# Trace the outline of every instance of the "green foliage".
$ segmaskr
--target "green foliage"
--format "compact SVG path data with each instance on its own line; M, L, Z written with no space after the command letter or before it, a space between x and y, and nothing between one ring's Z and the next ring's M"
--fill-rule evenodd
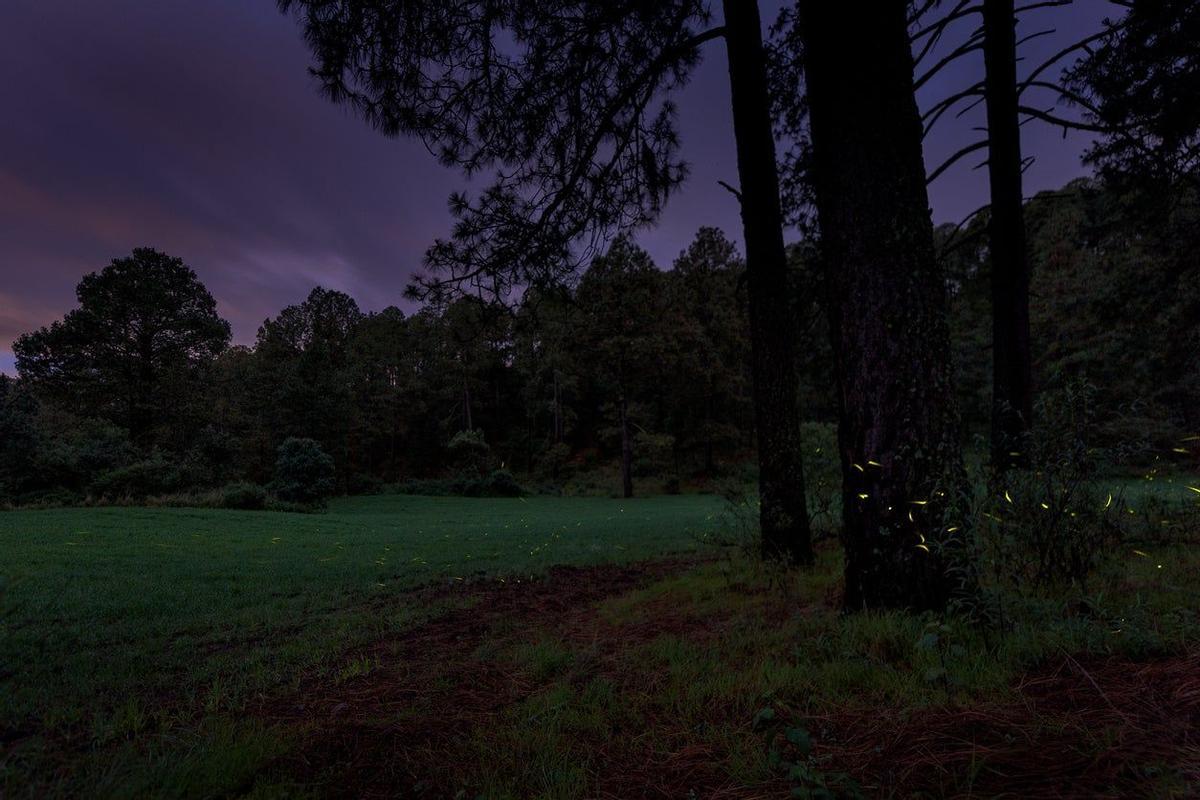
M319 443L313 440L293 437L285 440L278 449L274 477L269 489L274 494L286 501L307 504L319 504L328 499L335 492L335 469L333 459L324 452Z
M155 452L149 458L100 474L91 484L88 491L95 497L109 500L125 498L140 499L155 495L163 495L177 491L192 483L181 467L165 458L161 453Z
M1148 465L1158 457L1182 467L1195 466L1200 451L1185 441L1195 434L1195 399L1200 391L1200 367L1194 357L1200 334L1200 267L1193 256L1200 243L1200 206L1195 191L1184 191L1167 207L1150 213L1135 193L1081 178L1058 191L1041 193L1026 205L1032 273L1030 304L1035 386L1039 394L1062 392L1068 384L1084 381L1095 387L1095 435L1092 445L1109 451L1112 465ZM960 235L941 234L951 288L951 323L958 376L958 395L969 430L982 435L989 423L991 396L989 265L985 243L986 215L981 215Z
M148 248L138 248L130 257L114 260L106 269L85 276L76 289L79 305L61 321L19 338L13 345L19 373L39 393L66 405L73 412L126 428L138 445L178 446L177 437L186 437L187 425L197 412L206 368L229 345L230 327L216 312L215 300L183 261Z
M1200 178L1200 112L1193 101L1200 91L1200 63L1195 44L1200 38L1200 6L1191 0L1147 0L1129 5L1127 15L1108 22L1109 30L1066 74L1065 81L1090 121L1105 132L1092 146L1086 156L1108 180L1147 183L1161 191L1177 181Z
M518 497L527 493L510 471L501 469L492 472L487 478L484 496L493 497Z
M1124 541L1125 503L1118 490L1116 497L1097 480L1102 455L1093 445L1096 435L1095 388L1078 381L1053 394L1040 397L1036 412L1037 425L1028 441L1029 469L1013 470L991 479L988 491L980 503L974 530L981 544L974 557L987 582L997 582L1011 592L1041 592L1067 584L1086 592L1088 581L1100 564Z
M268 499L268 494L265 488L259 485L246 482L240 482L225 486L221 490L221 506L228 509L241 510L260 510L266 507Z
M752 727L765 735L768 750L767 763L770 770L784 778L790 787L790 796L807 800L862 800L865 796L857 783L846 774L838 772L830 773L822 769L822 760L813 753L813 737L806 728L788 723L778 715L774 708L767 706L759 710L753 717Z
M636 455L634 465L634 474L642 477L669 474L674 467L675 441L674 437L668 434L658 434L640 431L634 435L634 451Z
M447 448L452 466L463 475L478 476L486 472L492 461L491 447L487 442L482 430L472 429L459 431L450 439Z

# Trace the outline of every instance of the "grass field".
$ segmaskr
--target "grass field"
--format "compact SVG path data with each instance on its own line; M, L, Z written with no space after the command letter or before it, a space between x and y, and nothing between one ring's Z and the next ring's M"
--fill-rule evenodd
M431 605L408 600L407 591L430 582L465 583L483 576L529 577L554 564L591 564L634 560L694 549L721 509L720 498L697 495L634 500L533 498L505 500L381 496L336 500L328 513L314 515L177 509L72 509L0 513L0 733L9 745L2 752L0 795L42 794L28 782L33 774L66 791L80 788L77 779L120 794L141 779L162 787L176 767L196 779L180 752L195 756L234 733L194 733L197 722L237 711L256 693L281 684L350 647L410 626L456 600L452 592Z
M1200 549L1164 544L1120 554L1097 577L1093 596L1035 600L1008 609L1005 629L973 628L957 619L899 614L840 615L840 554L832 541L821 546L817 568L784 576L727 550L719 559L703 540L728 532L721 498L697 495L624 501L598 498L463 499L383 496L337 500L326 514L115 508L5 512L0 522L0 797L401 796L487 798L767 797L808 796L929 796L1031 790L1047 781L1089 792L1121 787L1181 798L1200 786ZM1181 511L1194 503L1186 481L1137 482L1119 494L1133 506L1164 504ZM698 565L656 557L700 552L710 557Z

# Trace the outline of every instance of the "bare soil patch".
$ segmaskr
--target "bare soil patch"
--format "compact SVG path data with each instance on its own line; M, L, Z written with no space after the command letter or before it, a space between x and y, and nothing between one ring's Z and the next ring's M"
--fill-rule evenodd
M554 569L543 579L424 590L433 598L455 591L472 603L348 657L374 665L364 674L333 684L327 679L305 680L298 691L265 701L253 712L267 723L298 733L303 744L272 768L272 773L330 797L454 797L462 758L471 758L463 742L501 723L506 712L544 687L535 677L502 659L479 658L480 648L500 648L548 634L592 654L583 672L612 678L617 685L653 691L654 676L630 674L621 653L665 634L707 644L739 621L735 615L695 616L663 596L647 600L647 613L618 625L604 620L597 604L695 566L696 561L657 562L634 565ZM1162 771L1169 769L1200 786L1200 653L1140 663L1117 659L1077 659L1065 653L1018 682L1016 700L964 708L845 710L800 721L816 737L815 755L823 770L848 773L869 797L972 797L1071 798L1144 797L1162 784ZM641 731L619 731L611 738L580 743L590 758L590 798L784 798L792 795L785 781L739 786L722 766L724 756L710 741L686 744L666 753L639 745ZM745 725L749 722L713 709L715 724ZM671 718L647 718L649 726L671 726Z

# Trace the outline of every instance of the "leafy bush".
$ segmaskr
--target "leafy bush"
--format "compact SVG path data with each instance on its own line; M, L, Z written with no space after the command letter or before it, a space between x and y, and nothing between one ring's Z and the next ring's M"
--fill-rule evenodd
M261 510L266 507L268 500L268 493L264 487L248 482L240 482L227 485L220 490L220 503L222 508L244 510Z
M127 498L138 499L175 492L181 489L188 481L181 467L168 461L160 454L156 453L149 458L130 465L105 472L93 481L90 488L91 493L98 498L106 499Z
M640 477L657 476L672 472L674 465L675 439L672 435L639 432L634 435L633 448L635 457L634 474Z
M451 464L461 473L476 476L483 475L490 467L492 460L491 448L486 441L482 430L475 429L460 431L451 438L447 448Z
M368 474L360 473L351 477L347 484L347 493L353 495L375 495L379 494L383 491L384 483L379 477Z
M494 471L488 476L484 490L485 495L491 497L518 497L527 493L512 473L507 470L502 469Z
M840 496L842 487L841 466L836 425L824 422L804 422L801 429L807 502L812 527L828 532L840 528Z
M538 471L542 476L555 480L565 476L569 469L569 463L571 456L571 448L565 443L559 442L550 446L544 450L538 460Z
M51 410L40 415L39 425L44 427L35 460L36 485L28 488L60 488L84 492L100 475L131 465L137 458L124 430L104 422L82 419L58 410Z
M312 439L291 437L278 447L274 478L268 489L283 501L304 504L320 504L333 495L335 487L335 466L332 458Z
M497 470L485 477L474 477L467 475L461 475L452 479L407 480L396 486L397 493L411 495L479 497L516 497L528 494L527 490L518 482L513 474L506 470Z
M428 496L449 496L455 494L452 490L453 481L442 479L408 479L397 484L395 489L398 494Z
M1067 587L1086 592L1089 577L1126 537L1126 506L1118 491L1116 497L1096 479L1103 454L1090 444L1094 439L1093 388L1084 383L1070 383L1060 392L1042 396L1034 413L1038 424L1027 446L1029 466L988 477L986 493L978 500L973 527L974 547L962 551L974 570L978 570L983 583L1020 594L1043 593Z

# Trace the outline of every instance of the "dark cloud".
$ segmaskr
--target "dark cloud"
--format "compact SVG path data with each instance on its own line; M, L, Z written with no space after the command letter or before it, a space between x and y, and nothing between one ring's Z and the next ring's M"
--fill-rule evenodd
M214 292L239 341L249 340L263 318L302 298L315 283L347 291L372 310L400 301L400 293L429 242L448 231L447 194L463 185L461 177L438 166L418 142L387 140L317 94L306 72L309 60L294 21L278 13L272 0L110 0L102 4L68 0L6 0L0 36L0 106L7 116L0 130L0 369L11 371L9 342L18 334L59 316L72 306L77 279L140 245L154 246L185 258ZM670 263L700 225L717 225L736 237L739 227L735 202L716 182L736 180L723 53L714 45L679 103L686 158L692 163L691 181L670 205L661 225L639 237L661 264ZM1027 150L1041 157L1028 175L1031 189L1055 186L1080 173L1078 158L1083 142L1043 127L1028 129ZM936 219L955 219L986 200L985 176L964 167L942 178L930 191ZM1031 44L1033 55L1049 52L1081 31L1095 30L1103 4L1095 3L1085 15L1072 10L1042 17L1060 31ZM930 164L968 140L971 119L946 124L928 143ZM973 62L936 80L924 94L930 98L979 74ZM764 12L771 18L780 4L768 1Z

